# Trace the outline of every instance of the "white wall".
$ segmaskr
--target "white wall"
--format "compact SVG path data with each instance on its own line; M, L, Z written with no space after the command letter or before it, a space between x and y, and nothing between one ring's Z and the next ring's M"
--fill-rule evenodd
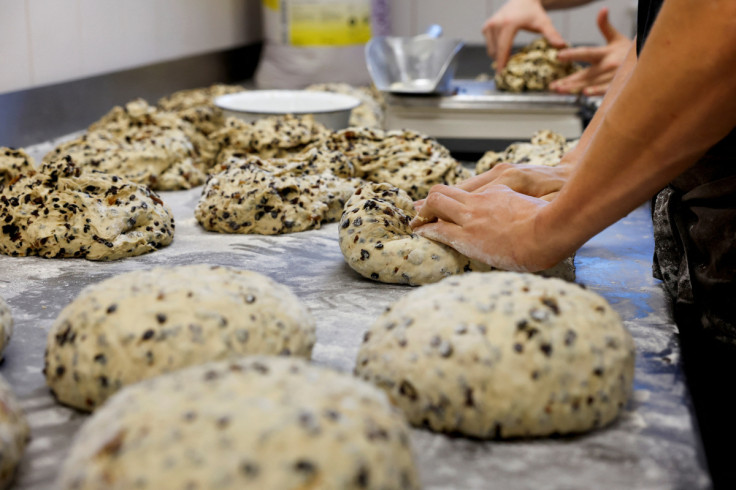
M486 19L492 15L504 4L506 0L389 0L392 14L392 29L395 34L405 36L415 35L425 30L428 25L436 23L443 27L445 36L461 38L470 44L484 44L481 28ZM627 36L632 36L635 23L635 0L604 0L593 2L584 6L571 9L552 11L551 17L556 27L567 41L574 44L602 44L603 39L597 28L596 21L597 13L602 6L609 7L609 18L614 26ZM539 36L529 33L524 33L517 36L514 43L523 44L527 43Z
M244 45L261 40L260 0L0 0L0 93L76 79L178 58Z

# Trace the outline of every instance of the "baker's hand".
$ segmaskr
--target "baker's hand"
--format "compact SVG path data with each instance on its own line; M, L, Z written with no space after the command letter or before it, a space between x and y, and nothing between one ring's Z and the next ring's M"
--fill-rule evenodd
M504 68L508 60L515 35L520 30L525 30L540 33L555 47L562 48L567 44L553 25L549 16L543 7L540 0L508 0L497 12L484 23L482 31L486 41L488 55L496 60L496 70L500 71Z
M549 268L566 257L553 247L545 247L545 237L538 236L537 219L540 212L548 203L541 199L514 192L509 187L497 184L488 186L477 192L468 192L458 188L441 185L433 187L419 213L411 224L417 234L445 244L469 257L500 269L532 272Z
M550 201L556 196L569 177L573 164L562 164L554 167L539 165L500 163L483 173L466 180L454 187L469 192L479 192L491 185L504 185L516 192ZM425 200L419 200L414 203L415 210L419 211L424 204Z
M612 26L608 19L608 8L602 8L599 12L597 19L598 26L606 41L607 45L599 47L587 47L569 48L559 51L558 60L569 62L588 62L590 66L564 78L555 81L550 84L550 89L559 93L577 93L581 92L587 95L600 95L605 94L618 68L622 63L632 45L631 41Z

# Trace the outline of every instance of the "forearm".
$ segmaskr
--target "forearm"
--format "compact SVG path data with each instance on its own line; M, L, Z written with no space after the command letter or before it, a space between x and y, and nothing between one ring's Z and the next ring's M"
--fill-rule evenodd
M624 216L693 164L708 149L732 130L736 122L736 96L733 85L736 74L736 33L732 20L736 14L736 2L725 0L704 3L694 0L670 0L664 4L635 69L609 101L609 106L596 122L572 175L558 197L539 214L536 225L539 234L551 233L558 248L571 252L601 230Z

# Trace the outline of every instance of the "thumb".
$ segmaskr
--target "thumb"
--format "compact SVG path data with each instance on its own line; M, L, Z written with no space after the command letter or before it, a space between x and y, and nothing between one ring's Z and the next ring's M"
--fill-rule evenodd
M608 17L609 9L605 7L599 11L597 18L597 22L599 29L608 43L610 43L623 35L610 23Z
M546 22L540 27L539 31L549 42L553 47L558 48L563 48L567 46L566 42L562 36L556 29L551 21Z

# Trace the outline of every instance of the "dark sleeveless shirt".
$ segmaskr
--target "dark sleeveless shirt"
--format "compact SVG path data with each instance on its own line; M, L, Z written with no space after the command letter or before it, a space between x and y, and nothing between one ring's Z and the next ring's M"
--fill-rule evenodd
M654 275L662 281L676 308L685 309L699 320L707 333L720 340L736 344L736 130L732 130L727 136L715 145L693 166L675 179L654 198L652 208L655 242ZM664 0L640 0L638 9L637 52L641 51Z

